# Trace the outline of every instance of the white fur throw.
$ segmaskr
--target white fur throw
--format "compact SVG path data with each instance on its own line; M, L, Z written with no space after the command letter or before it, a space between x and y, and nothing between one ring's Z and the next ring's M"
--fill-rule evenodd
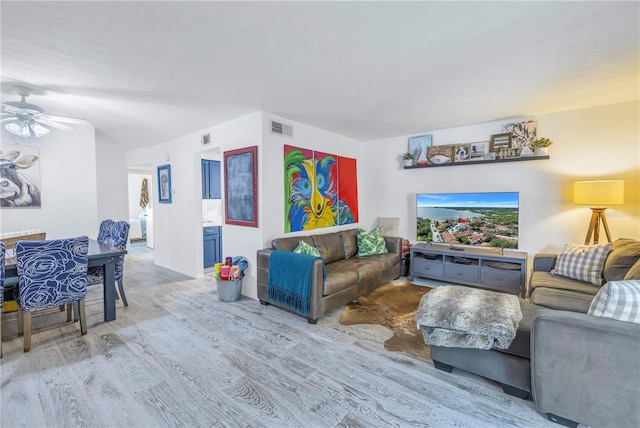
M517 329L522 318L522 314L517 296L504 293L488 291L470 287L449 285L436 288L425 294L422 298L415 316L418 327L423 329L424 340L427 345L449 347L484 349L507 349L516 335Z

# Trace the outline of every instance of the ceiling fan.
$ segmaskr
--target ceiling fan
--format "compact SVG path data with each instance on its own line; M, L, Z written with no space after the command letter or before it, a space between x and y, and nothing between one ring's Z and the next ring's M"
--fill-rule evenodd
M44 110L40 107L26 102L26 98L30 95L33 89L20 85L13 85L13 87L21 98L21 101L14 101L2 102L2 116L10 116L1 118L1 122L7 122L4 128L13 134L22 137L31 137L31 130L36 137L42 137L50 132L49 127L61 130L70 130L75 128L65 124L91 125L87 120L82 119L45 115Z

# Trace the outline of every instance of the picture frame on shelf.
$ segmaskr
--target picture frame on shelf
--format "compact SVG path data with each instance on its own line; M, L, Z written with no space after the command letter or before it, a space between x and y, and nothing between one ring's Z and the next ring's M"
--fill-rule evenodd
M225 204L225 224L253 227L258 227L258 198L257 167L257 146L253 146L224 152Z
M503 133L501 134L495 134L491 136L489 151L492 152L497 152L501 149L505 150L511 148L512 142L512 133Z
M516 148L505 149L505 158L507 159L511 159L520 158L521 156L520 152L521 152L520 148L516 147Z
M455 152L455 145L441 145L437 146L433 146L429 147L427 156L429 163L436 164L446 164L454 162Z
M471 146L470 142L465 144L460 144L456 145L455 152L455 162L462 162L469 161L471 158Z
M163 203L172 204L172 194L171 173L170 164L165 164L157 167L158 186L158 199L159 203Z
M480 160L484 159L489 151L489 144L488 140L483 142L479 142L471 143L471 152L470 156L471 160Z
M427 161L429 147L431 147L433 143L433 137L430 133L426 135L422 135L410 137L408 139L408 152L414 154L414 163L417 165L421 165L428 164L428 159Z

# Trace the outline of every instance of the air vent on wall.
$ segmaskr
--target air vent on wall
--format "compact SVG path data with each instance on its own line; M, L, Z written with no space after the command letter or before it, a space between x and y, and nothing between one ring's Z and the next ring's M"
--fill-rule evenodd
M293 129L291 126L277 122L273 121L271 121L271 133L278 135L282 135L290 137L293 137Z
M202 145L206 145L210 144L210 134L206 134L202 136L201 141Z

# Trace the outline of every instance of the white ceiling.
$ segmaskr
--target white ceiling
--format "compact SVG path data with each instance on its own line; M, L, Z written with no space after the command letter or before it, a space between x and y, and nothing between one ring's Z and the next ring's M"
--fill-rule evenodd
M48 114L88 119L95 125L97 142L134 148L156 144L261 110L363 141L416 133L519 115L532 115L639 99L640 6L638 2L108 2L13 2L1 1L1 47L2 101L17 100L11 85L21 83L36 89L28 101L43 107Z

